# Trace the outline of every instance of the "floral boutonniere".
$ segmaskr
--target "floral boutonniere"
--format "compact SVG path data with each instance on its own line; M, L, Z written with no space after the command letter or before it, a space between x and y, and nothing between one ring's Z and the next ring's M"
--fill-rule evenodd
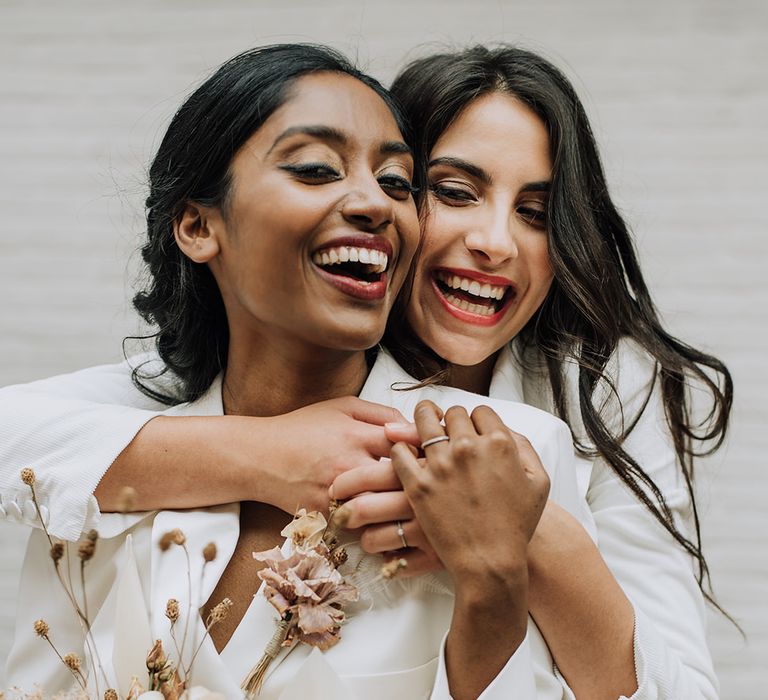
M263 593L280 615L280 622L262 657L243 683L242 688L250 699L255 697L261 688L267 669L282 647L289 647L300 641L325 651L340 641L340 629L345 617L344 604L358 600L358 589L346 581L338 569L347 559L345 548L339 545L335 526L331 527L321 513L301 509L280 534L291 539L292 551L286 558L278 547L262 552L254 552L253 557L267 565L257 573L265 585ZM335 519L331 508L331 522Z

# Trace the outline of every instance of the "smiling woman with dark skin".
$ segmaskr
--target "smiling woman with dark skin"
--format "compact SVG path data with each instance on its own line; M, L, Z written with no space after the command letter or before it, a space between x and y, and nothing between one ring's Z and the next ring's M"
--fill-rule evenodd
M140 484L137 508L190 507L248 498L292 513L297 504L324 509L331 481L333 496L349 500L350 526L365 527L361 540L367 550L407 557L410 577L445 566L464 582L445 653L454 697L476 697L521 641L519 605L524 599L569 687L581 698L715 698L717 690L703 629L702 595L688 557L700 562L699 583L706 577L691 482L691 461L697 439L723 440L731 402L730 376L720 362L670 337L659 324L637 263L628 231L611 202L586 116L569 82L545 59L510 46L492 52L481 47L414 62L393 86L416 127L416 157L429 163L429 193L424 209L424 240L411 278L390 323L387 346L413 377L531 403L564 417L586 462L579 480L597 522L599 551L582 525L551 501L538 521L535 498L515 500L515 481L492 466L528 454L525 441L516 436L514 446L475 439L504 432L486 415L423 404L416 414L416 429L404 425L396 411L347 397L300 408L286 404L260 416L183 417L144 412L90 420L93 426L123 420L126 437L112 441L112 452L89 466L66 466L89 474L91 491L111 458L117 457L95 490L102 510L116 509L122 485ZM84 395L113 401L106 382L120 382L125 403L126 367L40 386L54 398ZM713 396L713 429L697 435L684 394L691 377L703 382ZM392 453L394 467L378 461L396 441L418 443L444 434L452 438L415 455L401 443ZM179 400L172 382L142 376L141 367L135 375L146 391ZM291 307L264 309L282 333L294 333L297 316L281 318ZM46 463L46 450L26 451L7 448L16 461ZM151 457L176 489L166 489L143 467ZM311 259L329 275L337 262L314 251ZM560 684L539 688L539 697L560 697ZM465 556L468 551L484 552L485 568ZM335 173L325 169L310 175L332 183ZM484 591L498 604L479 611ZM486 577L489 570L502 571L500 587ZM246 286L261 284L243 272L239 279ZM719 373L722 390L701 368ZM236 398L224 395L230 409L240 414ZM286 285L276 264L272 284ZM256 308L235 295L232 301L246 309ZM26 431L43 422L38 417L28 419ZM82 438L73 442L75 453L85 451ZM247 335L247 344L265 341L258 335ZM265 284L259 289L268 300L272 288ZM455 675L469 664L476 673ZM489 634L500 642L486 649ZM266 392L253 383L254 398ZM693 535L685 525L693 512Z
M283 45L247 52L229 61L191 95L174 116L150 170L146 242L142 250L148 273L146 288L135 297L136 310L156 325L158 354L177 379L177 415L271 417L363 390L383 400L389 391L379 376L399 369L385 352L370 367L365 351L383 335L388 313L405 278L420 237L413 182L420 183L419 168L403 135L408 131L387 91L332 52L324 48ZM497 678L496 687L518 687L521 678L534 698L534 671L529 659L526 548L546 501L550 483L535 451L488 407L451 414L451 426L475 452L462 460L461 488L441 489L439 514L443 540L434 545L450 578L450 595L396 585L366 592L368 602L351 616L343 630L354 640L327 650L320 672L303 644L291 651L267 680L262 696L276 698L310 676L337 695L340 686L359 697L391 697L394 690L442 699L475 697ZM88 563L88 620L98 640L115 651L101 660L105 673L91 671L97 694L101 675L116 687L127 681L124 618L137 639L161 639L173 649L164 602L175 597L200 646L195 655L195 681L232 698L274 631L275 612L261 595L252 553L281 545L286 516L274 503L248 502L207 509L106 517L98 548ZM32 533L22 574L16 639L6 667L10 684L62 689L73 681L66 667L33 635L34 619L44 618L56 643L87 657L81 628L58 584L59 569L50 564L48 533ZM495 537L465 538L464 518L446 518L469 509L465 497L471 484L491 532L518 530L513 547L499 547ZM208 539L216 542L220 555L207 563L191 561L189 570L157 550L170 526L182 529L188 550L199 553ZM565 426L549 415L521 405L514 414L553 438ZM217 603L230 598L228 617L208 634L203 621ZM493 466L498 483L492 491L471 475ZM195 649L180 652L188 669ZM198 616L193 585L203 606Z

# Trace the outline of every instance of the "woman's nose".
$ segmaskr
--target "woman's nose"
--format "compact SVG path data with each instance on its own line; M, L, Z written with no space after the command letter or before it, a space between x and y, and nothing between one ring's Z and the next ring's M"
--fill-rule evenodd
M346 221L358 228L367 232L379 232L394 220L392 199L383 190L375 178L365 178L365 181L359 180L347 195L344 200L341 211Z
M512 218L507 211L494 214L484 222L480 222L465 235L465 244L468 249L485 264L497 267L517 257L518 250Z

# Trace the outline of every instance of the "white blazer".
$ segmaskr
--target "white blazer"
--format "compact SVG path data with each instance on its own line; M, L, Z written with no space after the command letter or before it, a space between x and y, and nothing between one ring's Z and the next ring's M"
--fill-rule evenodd
M38 494L50 530L58 536L75 540L83 530L96 526L104 531L108 519L101 522L93 493L105 470L147 421L167 408L137 392L130 382L130 366L126 363L97 367L28 384L0 389L0 518L34 525L34 508L19 478L19 469L33 464L40 478ZM630 700L712 700L718 698L717 683L706 641L704 603L694 577L690 559L633 496L602 459L576 461L577 485L594 516L600 552L636 608L635 657L639 688ZM664 494L677 521L684 528L690 518L689 503L666 424L659 387L654 385L651 400L623 446L652 477ZM652 385L653 362L635 343L621 342L607 369L629 418L641 408ZM490 395L527 403L548 411L553 409L547 377L521 368L506 348L496 364ZM576 367L567 367L566 383L571 405L578 407ZM617 405L608 400L605 414L614 419L610 427L617 433L621 430ZM576 437L585 438L578 410L569 418ZM398 392L384 403L417 399L414 393ZM564 688L559 696L556 689L552 697L571 698L570 691ZM40 639L29 650L38 653ZM528 646L535 644L538 638L529 636ZM371 382L381 368L377 363ZM36 617L32 609L27 621Z
M124 695L132 675L143 673L145 656L154 639L162 639L167 653L174 649L165 612L166 600L178 598L182 612L176 630L184 629L188 602L192 600L191 634L201 640L204 626L196 608L209 598L237 543L239 528L238 504L211 508L128 516L102 514L97 554L88 566L88 607L101 660L110 683ZM453 595L449 578L444 573L361 588L361 601L350 608L340 642L324 654L300 644L274 661L260 696L266 700L337 698L377 700L428 698L446 700L450 697L442 650L452 613ZM409 418L417 401L428 397L444 408L458 404L470 409L479 404L491 404L508 426L530 438L551 478L550 497L574 514L591 531L593 520L578 490L570 432L564 423L547 413L527 405L486 398L444 386L398 392L394 387L413 382L386 352L381 352L360 397L398 408ZM31 538L22 573L15 642L7 665L8 683L29 689L38 682L51 691L71 685L71 678L48 646L33 633L33 621L43 617L50 626L52 639L63 652L75 650L83 656L80 628L55 578L46 537L37 529ZM240 697L239 685L260 656L275 629L277 614L262 595L256 595L236 631L219 656L208 638L195 662L194 681L229 698ZM518 698L567 698L570 691L555 673L552 658L535 624L529 620L528 636L481 697L485 699ZM171 412L180 415L222 415L220 378L200 400L174 408ZM184 531L192 558L190 600L184 553L175 546L163 554L157 545L164 532L178 527ZM362 574L378 571L381 559L366 555L352 543L351 560L363 559ZM207 566L201 585L202 549L209 540L217 544L218 558Z

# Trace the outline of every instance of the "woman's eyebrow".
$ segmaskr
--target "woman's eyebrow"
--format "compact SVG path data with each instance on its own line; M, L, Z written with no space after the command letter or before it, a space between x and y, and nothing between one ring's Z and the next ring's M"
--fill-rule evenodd
M387 141L381 145L379 150L382 155L397 154L405 154L413 157L413 151L407 144L401 141Z
M551 183L548 181L539 181L537 182L528 183L520 190L523 192L541 192L548 193L551 188Z
M290 137L299 134L309 135L324 141L335 143L339 145L346 145L348 140L345 134L341 131L335 128L323 125L298 125L285 129L275 140L267 153L268 156L281 142Z
M492 185L492 179L489 173L478 166L471 163L460 158L449 156L444 156L433 159L429 163L429 167L443 165L455 168L461 170L470 176L479 180L488 186Z

